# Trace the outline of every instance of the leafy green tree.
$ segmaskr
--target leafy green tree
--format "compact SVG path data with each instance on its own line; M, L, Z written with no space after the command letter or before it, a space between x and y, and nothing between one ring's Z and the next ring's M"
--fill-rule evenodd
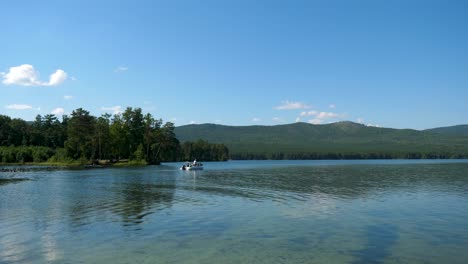
M143 118L142 109L140 108L135 108L127 107L125 111L123 112L122 116L125 126L125 130L127 131L128 141L128 152L133 154L136 149L139 145L143 143L144 131L145 130Z
M181 145L175 134L175 125L169 121L163 125L163 120L154 118L150 113L143 114L141 108L133 108L129 107L121 114L111 115L105 114L97 118L93 116L87 111L81 108L74 110L70 117L66 115L61 117L61 121L57 116L50 114L42 116L38 114L33 122L29 122L19 119L12 119L8 116L0 115L0 162L41 162L45 161L56 162L72 162L78 160L84 162L95 161L95 159L128 159L136 161L140 164L156 164L162 161L174 161L182 159L197 158L201 160L225 160L230 156L226 146L219 144L210 144L204 141L198 141L194 143L188 142Z
M145 156L143 144L140 144L137 148L133 155L134 156L134 160L139 161L143 161L145 160Z
M89 112L81 108L78 108L72 112L70 120L68 122L68 138L65 144L65 147L69 156L74 159L84 159L88 160L94 158L94 148L95 122L95 117L91 116Z
M110 143L111 157L115 159L122 159L129 156L128 147L128 142L127 131L125 128L124 122L120 114L113 115L112 122L109 127Z
M152 144L152 148L154 155L154 160L156 163L160 161L176 160L179 152L180 146L180 141L176 138L174 130L175 128L174 123L170 122L166 122L161 128L155 131L155 141L153 145Z
M44 146L45 144L45 137L43 129L42 130L43 125L42 121L42 117L41 115L37 115L31 127L30 142L31 145L38 146Z
M97 156L100 160L104 158L110 158L110 152L111 154L110 145L111 142L110 137L110 119L111 115L109 114L103 114L101 117L97 118L96 122L96 126L95 130L96 132L97 152Z
M149 113L145 115L144 120L144 125L145 129L144 136L144 141L146 148L146 161L150 163L154 162L154 160L150 152L151 148L151 146L154 142L156 139L157 131L159 131L161 127L162 121L161 119L157 119L153 118L151 114Z
M8 138L8 145L20 146L23 145L28 145L29 137L28 138L29 131L29 127L27 123L23 120L19 119L12 119L10 122L10 130Z

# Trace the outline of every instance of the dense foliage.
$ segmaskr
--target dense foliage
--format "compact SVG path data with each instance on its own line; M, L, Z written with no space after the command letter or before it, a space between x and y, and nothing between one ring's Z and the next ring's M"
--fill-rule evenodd
M68 162L79 161L83 163L100 160L108 160L112 161L123 160L139 161L143 163L155 164L161 161L172 161L196 159L205 161L214 160L227 160L229 153L225 145L211 144L205 141L187 142L181 145L174 132L174 124L170 122L163 123L162 119L156 119L149 113L143 114L141 108L134 108L128 107L123 113L114 115L106 114L99 117L95 117L85 110L81 108L74 110L70 116L63 116L61 121L54 115L37 116L34 122L29 122L19 119L12 119L8 116L0 115L0 162L6 163L17 162Z
M408 129L397 129L372 127L350 122L338 122L324 125L315 125L304 123L297 123L285 125L269 126L228 126L209 124L180 126L175 129L177 137L183 142L196 140L200 138L209 142L224 144L229 148L231 159L387 159L400 158L409 159L432 158L468 158L468 136L435 133L431 131L420 131Z

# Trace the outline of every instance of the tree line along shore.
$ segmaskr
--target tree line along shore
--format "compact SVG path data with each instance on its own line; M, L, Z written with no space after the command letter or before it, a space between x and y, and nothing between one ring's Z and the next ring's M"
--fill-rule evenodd
M61 119L52 114L38 115L32 123L21 119L0 115L0 163L8 164L13 163L35 163L55 165L112 164L135 165L157 164L161 162L191 160L195 158L206 161L223 161L229 159L229 150L224 144L211 144L202 140L181 143L176 137L174 131L174 124L154 117L149 113L144 114L141 108L128 107L121 113L112 115L107 113L98 117L91 115L89 111L79 108L73 111L70 116L64 114Z
M453 159L468 158L468 137L464 134L443 133L430 130L420 131L405 129L377 128L346 121L323 125L316 125L300 123L272 126L228 126L211 124L191 125L176 127L170 122L164 122L148 113L144 114L141 108L127 107L124 112L112 115L104 114L98 117L81 108L74 110L70 116L65 115L60 118L51 114L42 116L38 115L34 121L29 122L0 114L0 164L35 164L59 166L94 164L121 166L155 164L172 161L184 161L196 159L203 161L248 160L268 160L373 159ZM463 133L464 126L456 126Z

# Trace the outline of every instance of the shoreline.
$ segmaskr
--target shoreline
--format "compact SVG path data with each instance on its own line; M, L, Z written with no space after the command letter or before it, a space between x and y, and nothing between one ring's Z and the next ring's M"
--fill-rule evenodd
M127 162L118 162L111 164L85 164L77 162L35 162L13 163L6 163L0 162L0 167L7 167L14 166L23 167L29 166L48 167L55 168L59 167L74 168L85 168L88 166L89 168L94 167L98 168L127 167L140 167L149 166L160 165L164 163L170 163L185 162L183 161L170 161L162 162L158 164L148 164L147 162L137 161L129 161ZM203 161L206 162L215 162L238 161L366 161L379 160L383 161L388 160L388 161L395 160L462 160L467 160L467 158L396 158L374 159L368 159L232 159L221 161L216 160L214 161Z

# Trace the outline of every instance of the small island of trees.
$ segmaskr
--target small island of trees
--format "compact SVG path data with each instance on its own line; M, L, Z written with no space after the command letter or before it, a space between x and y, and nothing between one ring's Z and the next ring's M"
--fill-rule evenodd
M127 107L123 113L111 115L106 113L99 117L92 116L89 111L79 108L73 111L70 116L64 115L61 120L53 114L37 115L34 122L27 122L21 119L0 115L0 163L15 163L44 162L60 164L87 164L103 162L112 163L119 161L126 161L130 164L158 164L164 161L176 161L197 159L205 161L223 161L229 159L229 152L226 146L222 144L211 144L202 140L180 143L174 132L174 124L170 122L164 122L160 119L155 118L149 113L143 114L142 109L138 108Z

